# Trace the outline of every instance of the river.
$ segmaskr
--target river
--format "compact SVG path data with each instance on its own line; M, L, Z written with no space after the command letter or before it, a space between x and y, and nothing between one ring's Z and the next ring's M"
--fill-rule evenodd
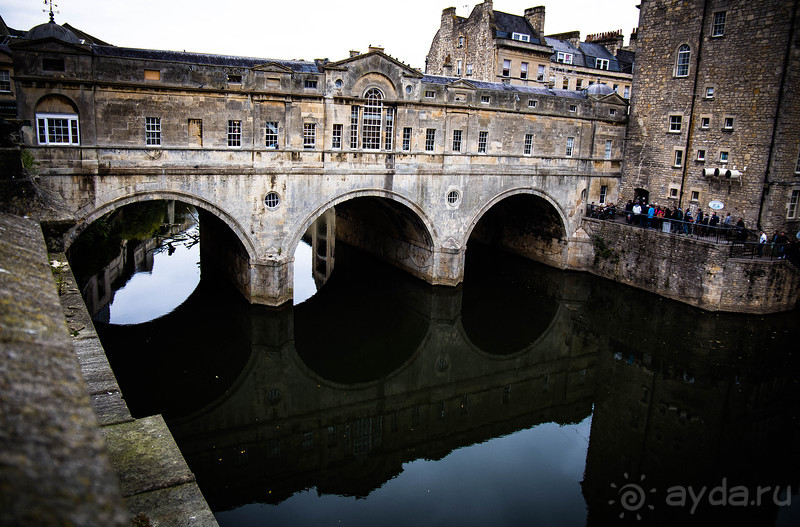
M188 208L166 227L142 229L158 235L135 241L109 234L111 249L101 250L96 243L75 243L70 259L125 399L135 417L162 413L221 526L293 525L601 525L628 521L645 525L673 525L679 523L786 526L799 524L800 384L800 312L760 316L710 313L583 273L561 271L472 244L468 252L464 283L458 288L433 287L342 243L336 243L335 270L319 291L312 275L311 248L302 243L295 256L295 305L279 309L250 305L223 279L201 265L193 212Z

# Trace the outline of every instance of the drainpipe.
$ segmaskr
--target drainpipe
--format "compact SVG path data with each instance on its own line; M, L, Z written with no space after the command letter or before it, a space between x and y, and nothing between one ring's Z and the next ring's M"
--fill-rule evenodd
M689 112L689 127L684 149L683 164L679 197L678 207L682 209L683 199L685 190L684 188L690 163L689 161L691 153L690 148L692 138L695 127L695 102L697 95L700 62L708 11L708 0L705 0L701 25L698 41L695 64L693 86Z
M760 230L762 230L761 222L766 200L766 196L770 189L772 184L770 180L771 168L772 164L780 113L782 107L792 46L795 38L795 25L798 8L798 0L795 0L793 7L789 37L786 45L781 78L777 102L773 118L773 124L770 145L767 158L766 169L761 195L756 227Z

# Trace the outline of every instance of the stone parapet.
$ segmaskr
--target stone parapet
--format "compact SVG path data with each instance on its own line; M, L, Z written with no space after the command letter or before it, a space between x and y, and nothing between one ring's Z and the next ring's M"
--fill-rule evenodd
M800 272L788 260L744 259L730 257L730 245L714 243L608 221L587 218L583 220L583 227L594 250L584 269L593 274L642 289L707 310L748 313L769 313L792 310L797 304L800 287Z

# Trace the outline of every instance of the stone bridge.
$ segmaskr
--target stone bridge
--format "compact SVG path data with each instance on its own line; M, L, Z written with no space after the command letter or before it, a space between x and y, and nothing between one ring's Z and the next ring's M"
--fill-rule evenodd
M336 237L372 253L433 284L456 286L463 279L465 251L470 238L497 243L558 268L577 267L570 239L579 226L581 207L579 192L586 184L586 177L529 174L463 173L445 167L435 173L420 173L418 165L397 163L394 170L357 171L331 163L316 167L301 166L282 171L265 170L257 174L184 173L183 168L165 167L156 175L69 175L40 177L43 184L65 196L70 209L74 211L77 223L66 232L63 240L66 247L93 221L117 208L133 202L158 199L184 201L208 213L200 218L216 217L235 236L235 244L223 254L216 250L218 237L206 235L213 227L204 230L202 253L226 267L240 290L252 302L278 306L292 298L293 255L304 234L327 210L334 209Z

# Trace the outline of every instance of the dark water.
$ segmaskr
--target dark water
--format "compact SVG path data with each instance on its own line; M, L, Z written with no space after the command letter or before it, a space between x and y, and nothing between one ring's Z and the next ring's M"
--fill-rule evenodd
M321 291L293 307L279 310L249 305L221 279L205 267L196 290L172 311L140 325L96 324L127 403L136 417L162 412L220 525L601 525L625 523L644 524L800 525L798 404L800 400L799 312L763 316L712 314L584 274L559 271L471 245L463 284L460 288L434 288L342 244L336 244L336 269Z

